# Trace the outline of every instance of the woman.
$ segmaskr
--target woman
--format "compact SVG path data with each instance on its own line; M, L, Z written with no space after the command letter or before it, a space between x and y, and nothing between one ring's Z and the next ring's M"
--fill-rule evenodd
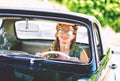
M79 47L76 43L76 39L77 31L78 27L75 25L63 24L59 23L56 27L56 31L57 31L55 35L56 39L53 43L49 50L50 51L58 51L66 54L70 56L70 60L77 61L85 62L89 62L88 59L87 55L83 49ZM55 58L64 58L64 56L56 54L52 55L47 56L50 58L50 57ZM42 53L38 52L37 54L36 52L36 56L43 56Z

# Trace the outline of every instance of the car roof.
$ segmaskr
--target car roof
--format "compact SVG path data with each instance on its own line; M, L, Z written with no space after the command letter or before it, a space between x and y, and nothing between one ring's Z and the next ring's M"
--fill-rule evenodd
M19 11L23 10L21 11L27 11L40 12L38 11L43 12L50 12L55 13L64 14L75 15L83 18L91 21L97 21L97 19L93 16L81 13L73 12L68 11L56 10L50 9L36 8L29 8L19 7L21 8L17 7L16 8L14 7L15 8L11 7L7 8L9 7L1 7L0 10L0 12L7 10L7 11L11 10L15 11L15 10ZM8 13L9 13L9 12L8 11Z

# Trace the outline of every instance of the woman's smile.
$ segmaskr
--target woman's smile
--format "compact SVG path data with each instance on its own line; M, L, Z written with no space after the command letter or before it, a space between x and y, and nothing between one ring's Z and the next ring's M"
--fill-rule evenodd
M63 40L67 40L69 38L64 36L63 36L61 37Z

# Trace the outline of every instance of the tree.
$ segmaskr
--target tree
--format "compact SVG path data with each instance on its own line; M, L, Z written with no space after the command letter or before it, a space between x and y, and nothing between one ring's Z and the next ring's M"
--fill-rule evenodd
M94 16L100 21L103 27L107 25L108 25L117 32L120 32L120 0L53 0L60 3L61 4L66 6L70 11L75 12L82 13Z

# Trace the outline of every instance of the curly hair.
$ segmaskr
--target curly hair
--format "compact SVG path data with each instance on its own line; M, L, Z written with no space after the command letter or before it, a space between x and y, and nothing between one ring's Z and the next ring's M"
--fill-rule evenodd
M57 31L55 35L55 39L56 38L52 45L51 44L50 50L53 51L60 51L59 38L58 40L57 34L59 30L64 28L66 30L70 30L69 27L71 26L73 29L73 33L75 36L75 38L71 41L71 45L74 44L76 44L76 40L77 32L78 28L77 25L64 24L58 23L56 27L56 31Z

